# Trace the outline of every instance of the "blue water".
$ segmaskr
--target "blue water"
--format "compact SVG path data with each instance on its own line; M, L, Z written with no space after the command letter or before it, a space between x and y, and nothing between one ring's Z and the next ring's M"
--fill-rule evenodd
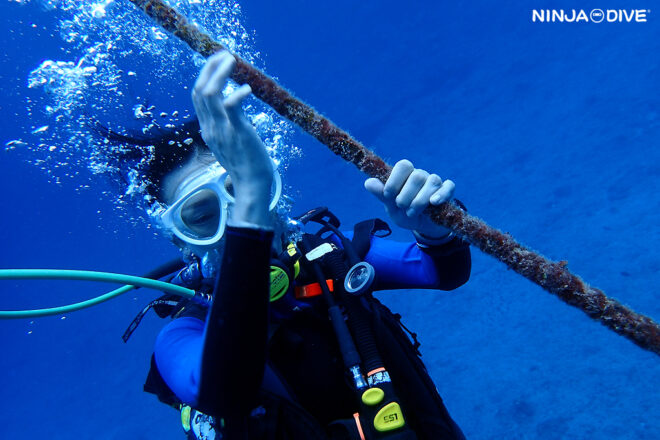
M473 213L554 260L567 260L573 272L636 310L660 321L660 48L660 11L650 10L647 23L531 23L531 8L562 8L557 2L447 2L335 1L330 3L283 0L276 2L242 2L242 24L250 33L262 67L391 163L402 158L457 182L456 194ZM470 439L660 439L660 359L610 331L475 249L471 281L454 292L416 291L378 294L420 335L423 357L449 410ZM177 413L141 391L155 336L163 323L150 315L127 345L119 338L137 311L156 294L144 291L65 317L1 322L0 438L182 439ZM175 249L141 222L129 220L144 214L121 207L102 193L115 190L106 180L80 167L76 176L54 182L55 164L33 165L47 153L38 149L16 148L0 152L0 186L3 196L0 267L45 267L90 269L139 274L176 255ZM26 113L26 98L46 100L43 89L27 89L28 75L46 59L76 60L77 51L62 41L56 26L67 12L50 10L36 2L3 1L0 5L2 144L19 139L38 146L30 132L43 124L43 112ZM298 212L321 204L330 206L347 225L385 212L362 188L363 177L311 138L296 131L288 141L302 150L302 158L293 158L284 176ZM0 308L30 308L71 302L103 292L105 286L65 282L1 282ZM153 103L167 103L166 92L175 95L178 108L191 108L183 88L154 79ZM627 1L583 2L582 9L632 7ZM196 67L191 62L170 68L191 84ZM130 108L106 113L106 121L120 122L131 114ZM159 65L159 56L136 52L135 56ZM139 77L149 77L146 61L134 68ZM131 9L123 0L107 12ZM406 231L396 231L395 239L410 240ZM654 8L648 0L633 7Z

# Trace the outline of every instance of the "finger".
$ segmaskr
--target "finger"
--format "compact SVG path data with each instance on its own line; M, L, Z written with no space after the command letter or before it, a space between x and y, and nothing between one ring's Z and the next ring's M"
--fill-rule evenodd
M205 84L202 84L202 90L201 88L202 95L209 96L214 96L220 94L224 88L227 80L236 63L236 61L234 57L227 53L227 55L223 57Z
M431 204L436 205L446 202L452 199L454 194L455 186L454 182L450 180L445 180L440 188L431 196L430 200Z
M225 87L226 81L234 67L236 62L232 55L225 58L215 71L207 84L202 91L202 98L206 100L208 108L214 117L221 119L227 119L227 114L225 110L224 99L222 92L223 88Z
M435 174L430 174L423 186L411 203L409 208L406 212L407 217L414 217L420 214L428 205L432 196L442 185L442 181L440 177Z
M364 181L364 185L365 189L372 194L382 202L386 202L383 194L384 184L379 180L375 178L370 178Z
M385 185L383 194L386 199L394 199L399 193L410 175L414 170L413 164L409 161L404 159L396 163Z
M202 97L199 92L193 89L191 96L197 117L199 121L201 127L205 126L210 116L208 108L206 102Z
M424 170L419 169L415 169L409 176L400 192L396 197L396 206L405 211L409 209L410 205L419 192L423 187L429 175L429 173Z
M197 93L201 94L202 90L209 80L212 75L220 64L230 52L226 51L222 51L215 54L208 58L197 79L193 88L193 91L197 91Z
M232 125L237 125L241 123L246 123L247 121L243 112L242 105L243 100L251 94L251 87L245 83L225 99L224 104L226 112Z
M215 54L208 59L196 81L191 94L196 113L200 122L200 126L204 126L213 117L213 113L209 107L207 100L204 95L203 91L210 79L217 70L221 63L229 57L233 58L228 51L222 51Z

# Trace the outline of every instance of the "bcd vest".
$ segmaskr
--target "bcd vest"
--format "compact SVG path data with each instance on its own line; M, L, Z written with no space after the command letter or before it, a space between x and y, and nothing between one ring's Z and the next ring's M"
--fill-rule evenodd
M287 440L310 439L360 439L357 432L343 422L350 419L356 408L350 408L354 398L342 367L339 352L321 297L309 300L310 307L273 324L269 341L269 356L259 398L260 405L248 416L247 430L249 439L277 439ZM401 323L401 316L393 313L369 293L362 296L361 304L372 327L378 349L390 375L408 423L421 440L464 439L463 435L448 413L439 394L422 361L416 336ZM152 356L151 367L143 390L157 395L162 402L182 410L182 423L189 439L211 439L210 434L198 434L204 423L215 430L215 439L221 439L221 422L208 417L182 404L161 378ZM345 262L344 250L333 244L333 251L322 257L320 263L327 278L334 280L334 289L341 289L348 266ZM368 253L371 235L384 230L384 221L370 220L355 225L353 241L354 247L362 259ZM205 308L192 304L177 304L168 308L157 309L159 316L193 316L203 320L207 314ZM295 280L298 285L312 281L305 265L301 264L300 277ZM315 244L332 243L330 239L313 236ZM317 396L310 390L323 389Z

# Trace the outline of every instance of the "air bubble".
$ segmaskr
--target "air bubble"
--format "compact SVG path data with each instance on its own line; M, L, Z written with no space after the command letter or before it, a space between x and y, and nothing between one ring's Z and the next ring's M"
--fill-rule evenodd
M154 147L132 145L128 142L109 141L100 137L96 128L100 125L124 136L145 137L161 135L166 130L180 129L180 120L190 122L195 115L191 113L192 103L176 111L162 107L161 101L177 96L173 91L184 93L187 100L196 73L205 62L205 57L193 53L176 38L172 37L129 3L110 0L38 0L39 4L58 10L58 29L64 56L47 60L35 67L28 77L28 87L34 90L24 111L33 127L25 129L39 138L28 143L18 139L5 143L5 150L23 148L35 155L28 160L46 172L50 181L59 182L64 177L82 176L81 169L87 168L94 174L106 175L121 185L121 191L99 187L101 178L77 183L79 188L91 187L114 200L120 216L137 218L130 206L146 207L148 215L157 214L162 208L153 197L146 197L147 179L144 172L154 155ZM170 0L172 5L228 48L252 64L258 64L259 53L252 50L250 33L241 24L241 7L234 0ZM254 124L272 156L278 163L285 153L283 147L293 128L265 105L255 102L246 109L246 116ZM192 136L179 143L174 140L168 141L169 145L192 145ZM160 117L167 118L168 113L171 118L165 126L160 125ZM232 81L227 91L235 89L237 85ZM154 92L163 94L153 99Z

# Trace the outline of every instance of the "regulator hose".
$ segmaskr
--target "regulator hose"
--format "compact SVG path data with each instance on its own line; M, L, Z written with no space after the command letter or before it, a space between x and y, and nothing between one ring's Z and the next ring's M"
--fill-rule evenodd
M81 302L50 308L8 311L0 311L0 319L13 319L41 317L68 313L94 306L119 296L132 290L142 287L157 290L187 298L193 298L197 293L193 290L162 281L136 276L106 272L75 270L41 269L0 269L0 280L23 280L28 279L33 280L37 279L56 280L75 280L104 282L124 284L124 286L99 296Z

